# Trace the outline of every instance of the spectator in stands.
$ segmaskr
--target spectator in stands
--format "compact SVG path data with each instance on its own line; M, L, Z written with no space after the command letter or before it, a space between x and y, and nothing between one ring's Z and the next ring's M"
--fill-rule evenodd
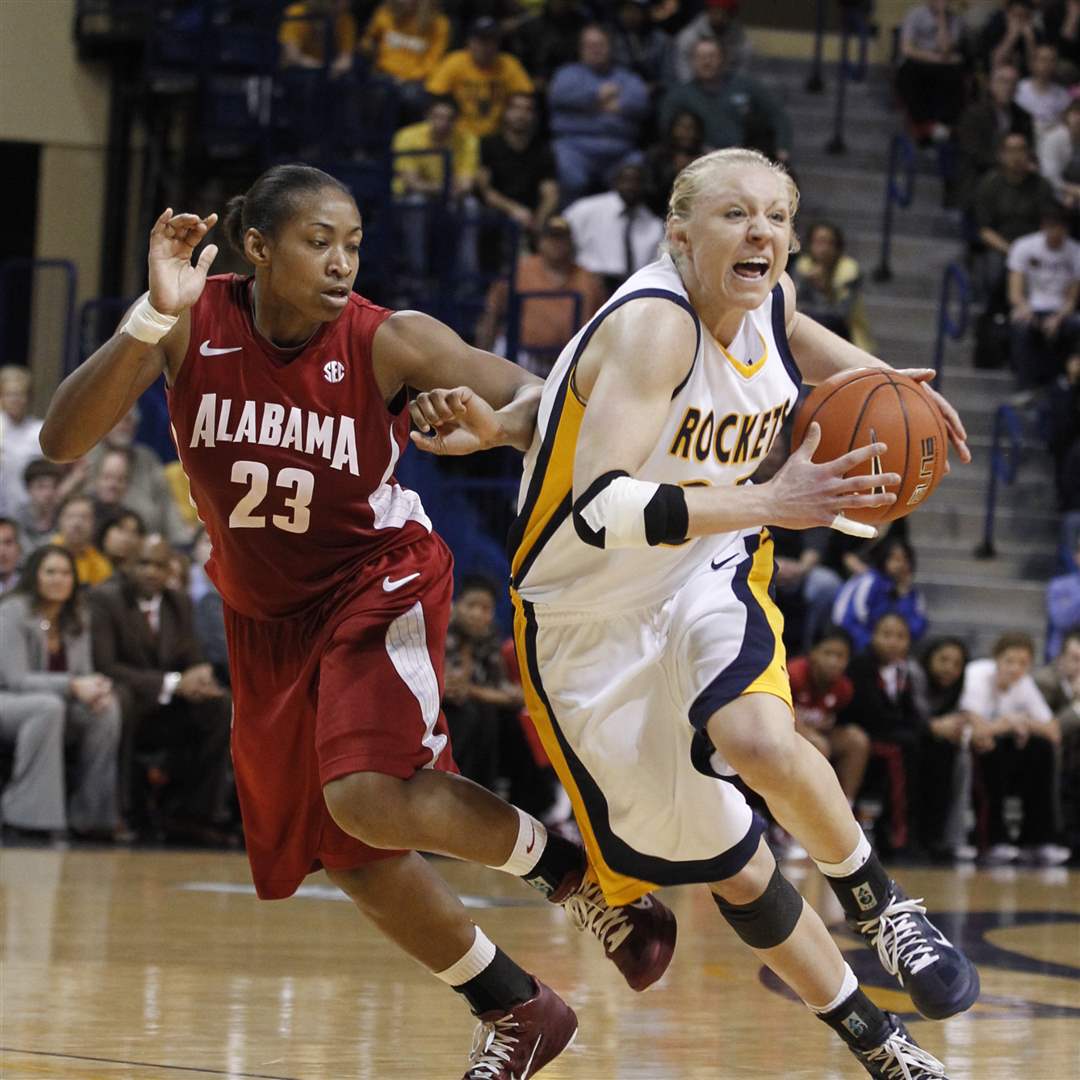
M860 265L845 252L844 236L839 227L831 222L822 221L813 224L806 233L805 247L794 262L791 273L797 289L799 310L844 338L871 353L875 351L875 345L870 335L862 295L863 280Z
M959 704L964 684L964 674L969 658L965 644L957 638L945 637L930 642L923 655L922 666L928 721L922 764L924 777L922 810L923 830L931 853L940 858L966 862L976 858L977 849L969 843L968 815L971 805L973 724L969 715L960 710ZM976 749L988 749L993 743L987 739Z
M1030 76L1021 80L1016 93L1016 102L1032 116L1034 126L1036 150L1040 152L1042 141L1049 132L1060 123L1064 112L1071 99L1068 90L1056 80L1058 58L1057 49L1051 44L1042 44L1036 48Z
M23 478L28 497L13 515L20 529L22 546L28 553L47 540L55 533L57 510L60 500L61 482L64 476L63 467L40 457L31 459L23 471Z
M329 61L329 73L333 78L351 73L357 41L357 25L348 0L307 0L307 2L289 4L285 9L278 33L282 66L314 69L326 66L325 46L327 39L327 21L332 22L330 32L333 48L333 59Z
M611 29L613 59L616 65L634 72L646 85L653 96L661 85L671 82L674 74L674 53L672 38L651 20L651 0L618 0Z
M837 724L837 716L850 705L853 695L852 683L846 674L852 651L851 641L847 632L835 627L825 627L808 655L793 657L788 664L794 709L796 731L810 742L833 764L842 788L852 806L862 785L870 752L870 739L862 728L852 723Z
M497 591L494 582L480 576L467 576L462 580L454 606L446 641L444 708L449 725L456 761L463 775L492 790L499 778L499 751L501 710L519 710L523 701L522 689L509 680L501 654L501 639L494 622Z
M450 35L449 19L439 11L438 0L386 0L375 9L360 41L360 51L368 57L374 70L393 79L400 90L403 103L411 114L420 115L426 102L425 83L447 51Z
M897 92L907 112L916 138L922 142L946 140L965 104L967 29L961 16L949 10L949 0L927 0L910 8L901 25L900 44L901 61L896 76Z
M576 320L574 299L570 297L543 298L531 297L520 301L517 363L542 376L547 374L562 348L603 303L606 294L602 280L575 263L573 234L566 219L556 216L548 219L541 232L536 254L519 256L513 283L517 293L540 291L571 291L578 295ZM507 341L506 324L511 296L509 279L501 278L493 283L488 293L485 310L477 331L477 345L505 356Z
M960 709L973 715L979 737L993 737L994 746L979 757L989 802L988 862L998 864L1016 861L1025 848L1029 857L1043 865L1056 865L1068 860L1070 851L1056 842L1055 772L1057 767L1055 751L1061 740L1061 729L1030 673L1035 647L1026 633L1004 633L993 646L993 658L972 661L966 666ZM1018 846L1012 843L1005 818L1004 805L1008 795L1018 795L1024 808Z
M887 538L874 550L872 567L844 583L835 600L832 615L834 622L849 632L857 652L862 652L870 642L874 627L885 614L896 614L904 621L911 639L918 640L925 633L927 622L923 598L914 582L916 563L914 550L907 541L898 537Z
M977 53L985 69L992 69L1000 64L1007 63L1015 66L1022 75L1027 75L1033 67L1035 48L1046 38L1037 11L1037 0L1004 0L1000 8L991 15L980 32Z
M609 31L599 25L589 25L580 34L579 62L565 64L556 71L548 87L548 100L561 195L564 202L575 200L606 180L613 168L629 160L641 160L636 144L649 113L649 94L645 83L631 71L613 63Z
M1003 64L992 69L987 84L987 91L980 99L969 104L959 116L955 129L957 154L956 171L956 187L958 203L963 208L969 208L978 181L995 166L998 160L998 148L1004 135L1015 133L1023 135L1031 146L1034 141L1032 118L1014 99L1019 80L1019 73L1013 65Z
M1080 318L1076 310L1080 287L1080 244L1068 236L1068 213L1056 204L1049 204L1043 210L1039 231L1019 238L1010 245L1008 257L1008 292L1012 330L1010 357L1015 376L1022 387L1039 386L1053 381L1059 373L1080 329Z
M661 130L666 131L675 112L688 109L698 115L705 125L705 141L714 149L748 144L781 161L789 160L792 143L791 124L785 109L765 86L750 76L733 72L726 65L723 46L712 38L702 38L694 44L691 56L691 79L669 89L660 106L659 122Z
M477 177L477 188L485 205L508 216L527 232L535 235L560 202L555 158L547 141L538 131L535 96L521 92L508 97L499 131L480 141L480 165Z
M17 365L0 365L0 514L12 515L28 497L23 480L24 471L30 460L41 456L39 437L42 420L28 414L32 376L27 368Z
M1049 657L1058 656L1063 648L1066 634L1075 627L1080 626L1080 535L1078 535L1072 552L1074 568L1071 572L1053 578L1047 586L1047 613L1048 619L1046 652Z
M97 526L95 533L94 545L109 561L115 572L123 573L128 571L141 543L147 532L140 516L134 511L122 506L117 506L108 511Z
M174 498L159 455L147 445L133 441L140 419L139 407L135 404L117 423L101 443L87 455L92 475L102 457L111 449L131 450L130 467L127 490L124 497L124 504L137 512L150 532L160 532L172 545L185 548L190 542L193 530L186 524Z
M69 826L75 834L111 841L118 826L117 765L121 726L120 710L109 679L93 669L89 614L80 598L74 562L69 551L46 544L29 556L17 589L6 596L0 606L0 737L16 742L13 777L1 796L4 824L38 832L65 831ZM78 761L70 799L65 798L65 742L78 743Z
M1052 186L1058 201L1076 215L1080 208L1080 99L1074 99L1066 106L1061 123L1046 133L1040 144L1039 155L1040 172Z
M486 16L476 20L469 32L466 48L452 51L438 64L427 80L427 91L436 96L452 96L457 102L459 110L457 127L479 139L498 130L506 101L513 93L533 93L534 87L532 81L520 62L511 54L500 50L500 29L493 18Z
M1074 81L1080 72L1080 0L1044 0L1042 7L1042 18L1045 31L1046 40L1056 46L1067 76L1064 80L1067 84Z
M393 138L392 151L399 156L394 159L393 191L397 199L416 197L422 204L431 199L441 199L445 191L450 199L459 199L470 193L475 186L478 168L478 139L469 131L455 126L459 108L453 97L430 99L424 120L400 129ZM446 183L443 152L449 153L451 180ZM430 154L411 152L433 150Z
M68 497L61 505L57 520L58 531L49 542L65 547L74 557L79 583L84 586L94 586L108 579L113 574L113 566L92 542L94 534L94 501L90 496L77 494Z
M751 47L748 35L738 18L739 0L705 0L704 11L689 22L677 35L675 41L674 74L676 82L684 83L693 78L693 54L695 45L701 40L713 40L719 43L727 60L727 69L733 73L746 73L751 54Z
M666 218L670 195L675 177L687 165L710 149L704 141L705 127L700 115L688 109L681 109L672 115L662 140L646 150L645 163L647 179L648 203L651 210L661 218Z
M545 0L541 8L526 18L518 25L513 38L513 50L534 80L538 91L544 92L558 67L575 62L578 58L580 35L590 20L589 11L577 0Z
M1036 671L1034 676L1036 684L1054 715L1061 729L1061 804L1065 835L1073 848L1080 840L1080 623L1064 633L1060 650L1051 662Z
M579 265L603 278L609 291L615 288L632 273L656 259L664 233L664 223L645 204L645 174L642 165L624 164L615 173L613 190L580 199L567 208L564 215L573 233Z
M102 522L124 504L132 469L133 454L130 447L108 448L97 460L91 482L91 492L94 500L95 522L95 532L99 529Z
M22 557L22 548L17 524L12 518L0 517L0 596L9 592L17 586L20 577L19 568Z
M989 310L995 312L1008 310L1006 262L1010 246L1013 241L1038 229L1043 208L1053 200L1053 192L1048 182L1033 170L1029 143L1023 135L1011 132L999 142L998 165L979 181L972 198L972 209L982 249L978 256L978 275Z
M144 539L129 575L121 575L91 591L90 598L95 623L94 646L95 665L117 685L129 732L127 750L162 754L162 768L169 781L162 793L160 826L167 837L219 844L224 838L216 827L224 808L230 725L230 701L204 657L193 630L193 615L187 595L165 588L172 552L162 536L151 535Z
M849 706L840 713L839 722L864 728L871 740L871 757L886 762L888 827L884 846L893 852L914 851L921 845L915 830L921 796L921 759L926 722L919 668L910 658L911 636L907 621L894 612L880 615L871 625L870 639L866 651L854 657L847 671L854 691Z

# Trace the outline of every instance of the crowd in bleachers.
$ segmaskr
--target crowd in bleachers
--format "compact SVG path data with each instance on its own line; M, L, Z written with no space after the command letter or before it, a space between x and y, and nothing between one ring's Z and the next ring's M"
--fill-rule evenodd
M919 589L916 558L901 521L875 544L825 529L776 533L776 593L783 612L798 730L834 763L846 793L883 851L955 859L1063 861L1080 842L1080 287L1080 112L1071 95L1080 73L1080 1L994 3L984 24L971 27L942 0L914 4L900 31L895 90L915 138L947 149L948 195L968 221L969 253L985 308L978 337L978 364L1008 364L1043 404L1073 568L1049 586L1046 664L1037 669L1035 644L1005 627L992 656L971 658L965 642L934 636ZM395 122L385 141L396 230L391 279L401 296L434 274L450 229L453 277L482 283L475 321L458 328L483 347L512 355L539 375L623 278L655 257L671 181L682 166L713 147L751 144L798 168L790 121L782 103L761 80L736 0L588 3L571 0L388 0L384 3L315 0L285 6L277 32L283 71L317 73L359 102L382 88ZM63 468L40 458L25 368L1 368L0 601L0 778L5 835L236 844L239 821L228 765L229 673L221 600L204 569L209 547L189 504L183 474L134 437L139 418L134 411L85 459ZM502 585L468 575L460 580L447 649L445 708L461 770L553 824L569 819L569 806L523 709L513 648L496 623ZM859 264L845 251L843 224L820 220L800 229L804 249L790 265L803 311L864 348L874 349ZM773 453L757 479L783 460Z

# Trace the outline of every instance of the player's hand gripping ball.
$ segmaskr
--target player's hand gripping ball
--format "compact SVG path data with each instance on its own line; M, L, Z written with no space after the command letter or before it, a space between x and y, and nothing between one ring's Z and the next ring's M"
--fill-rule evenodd
M895 371L863 368L836 374L815 388L802 405L795 419L792 435L792 452L800 446L810 423L815 420L821 428L821 439L812 459L818 464L833 460L854 449L875 442L887 443L887 451L847 474L896 472L902 478L898 489L896 502L884 507L845 511L847 518L877 526L905 516L925 503L946 472L949 436L940 410L923 385Z

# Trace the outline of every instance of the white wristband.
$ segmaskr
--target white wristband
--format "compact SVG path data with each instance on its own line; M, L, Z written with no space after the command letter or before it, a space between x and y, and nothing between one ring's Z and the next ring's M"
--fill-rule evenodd
M121 327L121 331L138 340L147 344L155 344L168 334L179 318L179 315L165 315L157 311L151 304L148 295L142 298L134 308L126 321Z

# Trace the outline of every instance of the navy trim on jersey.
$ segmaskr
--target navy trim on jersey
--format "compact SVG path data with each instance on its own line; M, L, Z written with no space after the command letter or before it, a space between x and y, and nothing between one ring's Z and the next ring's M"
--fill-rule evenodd
M691 377L700 347L702 334L700 319L686 298L670 290L655 288L646 288L627 293L602 310L585 329L575 349L567 374L559 390L549 417L545 438L538 455L531 482L523 505L510 527L507 539L507 553L511 562L524 537L524 532L540 494L567 392L572 392L582 404L587 404L580 397L573 382L577 364L594 333L607 315L632 299L654 297L667 299L685 309L694 319L697 336L697 342L690 367L685 377L672 393L672 401L679 394ZM562 503L539 537L511 584L518 588L544 545L568 516L573 500L571 491L567 500Z
M801 372L791 352L787 337L783 287L778 283L772 291L773 300L772 311L772 330L783 362L798 391L801 387L803 381Z
M561 732L541 679L536 650L537 626L533 604L521 598L527 627L525 633L526 655L530 679L545 708L554 734L571 772L588 814L589 823L609 867L618 873L659 885L673 885L715 882L733 876L747 864L757 849L766 824L757 813L752 812L751 823L743 839L711 859L676 861L638 852L612 831L606 798Z
M746 621L741 649L736 658L703 689L691 706L689 712L690 724L699 731L703 731L712 714L741 695L746 688L768 668L776 653L776 638L765 613L751 592L748 579L753 566L753 556L761 544L760 534L744 539L748 557L738 567L732 581L733 593L746 609ZM769 591L772 596L774 585L770 581Z

